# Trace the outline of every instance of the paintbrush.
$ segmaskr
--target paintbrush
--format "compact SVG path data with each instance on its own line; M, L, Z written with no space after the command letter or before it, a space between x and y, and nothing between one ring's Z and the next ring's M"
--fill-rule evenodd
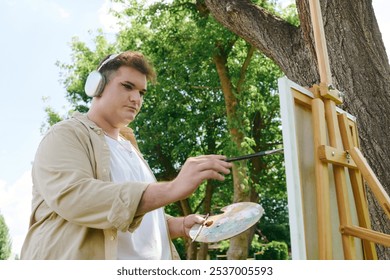
M263 151L251 154L240 156L229 158L225 159L226 162L230 162L242 160L248 159L260 156L268 155L272 154L281 153L283 152L283 148L279 149L277 149L265 151Z

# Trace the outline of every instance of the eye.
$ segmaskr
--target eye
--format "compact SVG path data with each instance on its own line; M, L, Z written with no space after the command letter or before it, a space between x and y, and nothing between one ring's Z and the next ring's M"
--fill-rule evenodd
M124 88L128 90L132 90L134 88L132 84L126 83L121 83Z

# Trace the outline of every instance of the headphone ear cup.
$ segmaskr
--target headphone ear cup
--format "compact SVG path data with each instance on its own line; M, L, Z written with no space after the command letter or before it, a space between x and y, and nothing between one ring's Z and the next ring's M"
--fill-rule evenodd
M85 93L90 97L93 97L100 96L105 86L105 79L103 75L98 71L95 70L90 73L87 78L84 89L85 89Z

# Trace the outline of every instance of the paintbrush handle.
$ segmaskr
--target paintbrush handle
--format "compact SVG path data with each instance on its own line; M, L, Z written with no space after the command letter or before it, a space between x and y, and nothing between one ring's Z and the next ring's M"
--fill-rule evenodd
M283 149L273 149L275 150L263 151L251 154L240 156L229 158L228 158L224 161L229 162L230 162L242 160L248 159L260 156L268 155L278 153L282 153L283 151Z

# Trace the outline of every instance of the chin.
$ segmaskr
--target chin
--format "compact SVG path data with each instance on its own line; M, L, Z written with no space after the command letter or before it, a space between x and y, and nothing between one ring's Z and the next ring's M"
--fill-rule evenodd
M127 117L123 119L123 123L126 125L127 125L133 121L134 121L135 117Z

